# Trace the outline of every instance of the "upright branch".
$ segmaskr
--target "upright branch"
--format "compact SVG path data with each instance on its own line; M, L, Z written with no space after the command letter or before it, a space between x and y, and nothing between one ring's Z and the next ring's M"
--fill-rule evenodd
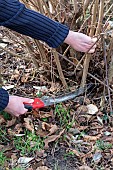
M66 88L68 87L64 76L63 73L59 59L59 58L58 54L56 50L52 49L52 50L56 63L59 75L59 77L65 89Z
M75 14L77 12L78 8L77 0L73 0L74 10Z
M89 36L93 37L94 35L95 30L96 26L96 17L98 8L98 4L99 0L95 0L94 4L93 5L92 11L91 26ZM86 54L86 57L84 62L84 66L82 80L81 85L84 86L85 85L88 72L89 65L91 57L91 54Z
M109 97L110 113L113 113L113 111L112 104L110 91L109 86L108 73L107 59L106 55L107 57L106 48L105 41L103 35L102 37L103 51L105 64L106 74L106 83Z
M103 18L104 10L104 0L100 0L100 4L99 17L98 23L95 35L98 35L101 31Z
M90 3L90 0L84 0L83 5L83 10L85 16L85 13Z

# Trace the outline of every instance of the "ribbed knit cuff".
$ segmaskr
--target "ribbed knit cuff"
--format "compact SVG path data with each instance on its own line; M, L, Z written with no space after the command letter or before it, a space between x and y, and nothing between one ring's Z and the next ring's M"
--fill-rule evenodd
M9 101L9 95L7 91L5 89L1 88L0 89L0 111L4 110L7 106Z
M69 28L68 27L64 25L59 23L59 25L57 22L58 26L55 32L54 33L46 42L50 47L55 48L56 48L63 43L69 32Z

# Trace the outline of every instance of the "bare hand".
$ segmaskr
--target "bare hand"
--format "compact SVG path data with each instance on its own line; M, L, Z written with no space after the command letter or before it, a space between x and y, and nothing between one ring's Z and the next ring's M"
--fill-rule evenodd
M92 38L82 33L75 32L71 31L69 31L69 33L67 37L64 42L68 44L77 51L84 52L93 53L95 52L96 45L93 46L93 45L97 40L97 38ZM91 50L88 52L89 48Z
M28 110L24 108L24 106L23 102L31 103L35 100L27 98L26 98L15 96L9 96L9 102L6 108L5 109L6 112L10 113L10 114L15 116L18 117L20 115L25 114Z

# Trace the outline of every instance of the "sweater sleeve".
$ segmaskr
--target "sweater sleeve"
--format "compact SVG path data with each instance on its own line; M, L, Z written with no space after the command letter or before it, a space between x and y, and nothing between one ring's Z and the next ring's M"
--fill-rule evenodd
M69 32L69 28L66 26L58 22L54 21L43 15L39 13L32 10L26 8L24 4L21 3L17 0L0 0L0 25L8 28L18 32L19 33L29 36L36 39L41 40L47 43L50 47L55 48L56 48L63 43Z
M9 100L9 96L7 91L2 88L0 88L0 111L4 110L8 104Z

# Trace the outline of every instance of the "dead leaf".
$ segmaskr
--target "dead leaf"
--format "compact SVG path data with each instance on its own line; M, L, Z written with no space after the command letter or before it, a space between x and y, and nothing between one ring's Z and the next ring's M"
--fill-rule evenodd
M81 126L79 127L76 128L80 131L83 131L89 128L87 127L89 126Z
M50 136L44 140L45 145L45 149L48 149L49 147L48 143L49 144L51 142L58 140L64 132L66 130L64 129L58 134L60 135L54 135Z
M88 110L87 106L81 105L81 106L77 108L77 112L82 114L83 113L87 113L88 111Z
M29 157L31 158L27 157L20 157L18 160L18 164L27 164L35 158L33 157Z
M102 156L101 152L96 152L93 157L93 161L96 163L99 163L102 157Z
M15 136L15 133L12 129L8 128L7 131L8 135L13 136Z
M16 121L16 118L14 117L11 119L13 120L7 121L7 123L6 127L10 127L14 125Z
M42 125L42 129L46 131L47 131L51 132L47 135L50 135L54 133L58 130L58 127L56 125L45 123L47 122L43 122Z
M7 47L7 44L5 43L0 43L0 46L3 48Z
M78 151L75 149L69 149L69 151L73 152L76 156L81 157L83 154Z
M32 113L35 117L40 119L45 118L53 117L53 111L51 110L50 112L46 112L37 110L33 110Z
M21 134L19 133L23 131L22 128L23 124L22 126L21 122L20 124L16 124L15 128L14 129L16 134Z
M88 114L94 115L95 114L99 111L98 110L97 106L93 104L88 104L90 105L87 105L88 110Z
M79 170L94 170L88 166L84 165L80 167L79 166Z
M1 114L0 117L0 125L6 122L3 116Z
M41 129L38 129L36 132L36 134L40 136L40 137L44 137L48 136L48 132Z
M40 118L40 114L38 114L39 112L39 110L37 109L34 110L30 113L33 114L34 117L39 118Z
M51 127L51 125L45 122L43 122L42 125L42 129L46 131L50 131L49 130Z
M17 157L16 153L13 153L11 156L11 160L13 164L16 164L17 162Z
M98 140L101 136L101 134L100 134L96 136L91 136L87 135L83 136L84 140L87 141L94 141Z
M48 135L54 134L58 129L59 128L55 125L51 125L51 128L49 130L50 133Z
M38 151L37 149L36 154L37 156L41 158L44 157L45 157L45 150L42 150Z
M32 131L33 134L34 130L34 126L32 120L29 118L24 118L25 123L24 124L24 125L28 130Z
M36 169L37 170L53 170L45 166L41 166Z
M80 131L76 128L70 128L68 132L75 136L75 135L80 134Z

